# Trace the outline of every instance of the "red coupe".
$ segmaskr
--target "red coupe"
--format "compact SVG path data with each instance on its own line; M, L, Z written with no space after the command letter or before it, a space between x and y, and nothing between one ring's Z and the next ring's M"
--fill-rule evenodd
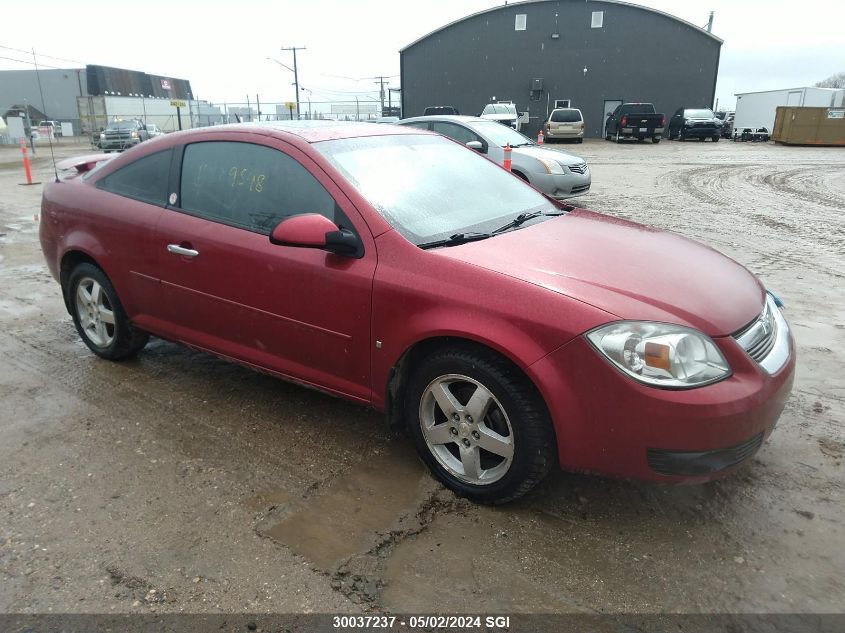
M447 138L412 128L314 122L200 128L153 139L115 158L95 155L66 162L74 173L45 187L40 235L43 251L81 338L96 355L115 361L138 353L153 334L385 411L389 424L406 428L431 471L449 488L478 502L499 503L518 497L538 483L556 463L563 469L671 482L708 480L726 474L754 454L773 428L790 393L795 364L794 343L777 301L749 271L718 252L677 235L555 202L487 159Z

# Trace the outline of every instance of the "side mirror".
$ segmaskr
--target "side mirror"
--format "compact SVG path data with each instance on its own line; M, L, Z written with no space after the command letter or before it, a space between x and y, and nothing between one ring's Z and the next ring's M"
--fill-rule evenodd
M478 141L470 141L466 143L466 146L471 149L481 152L483 150L483 146L482 142Z
M270 238L271 243L286 246L321 249L338 255L359 258L363 255L363 246L360 240L353 232L338 228L331 220L320 214L308 213L289 217L278 224L271 233Z

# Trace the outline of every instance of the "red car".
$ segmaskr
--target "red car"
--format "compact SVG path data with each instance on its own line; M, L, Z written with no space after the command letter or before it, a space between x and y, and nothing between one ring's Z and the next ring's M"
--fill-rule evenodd
M81 338L96 355L116 361L137 354L153 334L385 411L389 424L406 428L433 474L457 493L487 504L508 501L528 491L557 464L563 469L672 482L708 480L725 474L755 453L774 426L790 393L795 364L794 340L774 298L750 272L720 253L676 235L558 203L474 152L449 139L413 128L306 122L206 128L158 137L108 161L101 155L68 161L79 173L45 187L40 235L43 251Z

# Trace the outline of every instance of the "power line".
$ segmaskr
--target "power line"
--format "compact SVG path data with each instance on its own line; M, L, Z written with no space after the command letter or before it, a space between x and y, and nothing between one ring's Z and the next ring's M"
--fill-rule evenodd
M0 56L0 59L3 59L16 62L33 66L36 65L31 61L22 60L4 56ZM62 68L41 63L40 66L55 69L70 70L72 69L62 69ZM6 46L2 48L7 48Z
M66 61L85 66L86 64L77 60L48 55L40 53L39 52L39 56L62 61ZM1 48L18 52L24 53L28 55L31 54L31 51L16 48L3 45L0 45L0 49ZM45 64L41 64L42 66L46 66Z

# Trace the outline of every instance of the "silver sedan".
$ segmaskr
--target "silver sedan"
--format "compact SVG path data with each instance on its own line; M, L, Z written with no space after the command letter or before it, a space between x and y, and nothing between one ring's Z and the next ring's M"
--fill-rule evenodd
M504 148L507 143L512 147L512 171L541 191L557 199L568 198L586 193L591 185L591 174L584 159L558 150L542 146L511 128L497 122L469 116L443 116L410 117L402 120L397 124L430 130L458 141L483 154L490 160L501 165L504 160Z

